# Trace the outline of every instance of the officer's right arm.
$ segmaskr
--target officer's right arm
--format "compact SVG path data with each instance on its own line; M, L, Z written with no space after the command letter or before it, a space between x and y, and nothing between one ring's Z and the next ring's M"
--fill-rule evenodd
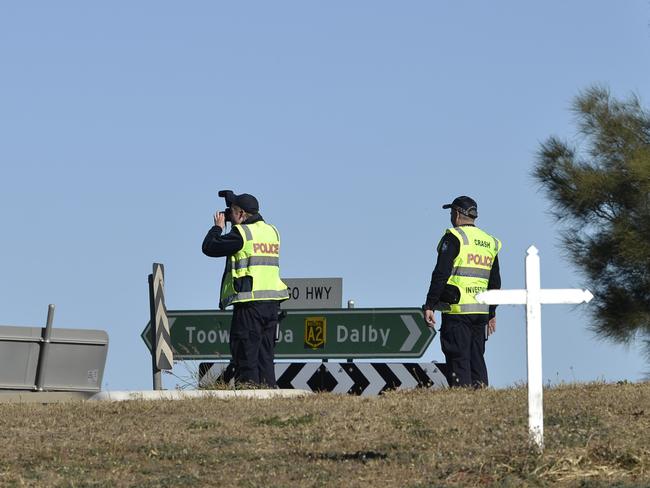
M242 237L235 226L228 234L222 235L222 228L215 225L208 232L202 244L202 251L206 256L213 257L222 257L234 254L243 248L244 242Z
M487 332L488 336L492 335L496 330L496 317L494 316L489 319L487 327Z
M425 320L428 326L433 327L435 326L435 316L434 311L429 309L425 309L424 314Z
M225 218L225 214L226 213L217 211L214 216L214 225L221 228L221 229L225 229L225 222L226 222Z
M457 238L452 233L448 233L442 238L438 248L438 255L436 265L433 271L424 309L428 309L432 310L439 301L440 297L449 278L453 267L453 263L460 250L460 244Z

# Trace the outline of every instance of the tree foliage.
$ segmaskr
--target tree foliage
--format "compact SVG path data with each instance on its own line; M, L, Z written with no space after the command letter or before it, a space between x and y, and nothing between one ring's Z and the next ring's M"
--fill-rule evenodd
M595 85L575 97L572 109L577 118L578 136L574 144L552 136L542 143L537 153L533 175L553 203L553 214L562 225L562 243L571 262L587 277L589 287L594 294L592 327L600 336L622 342L629 342L636 338L643 339L650 359L650 115L635 95L623 101L614 99L607 88Z

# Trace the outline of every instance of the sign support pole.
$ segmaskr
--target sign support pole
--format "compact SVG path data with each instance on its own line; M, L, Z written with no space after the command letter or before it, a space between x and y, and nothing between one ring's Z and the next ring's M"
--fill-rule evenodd
M47 366L48 362L52 330L53 321L55 306L54 304L49 304L46 325L44 334L41 345L39 356L38 370L36 386L36 391L42 392L44 388L43 388Z
M354 309L355 305L355 304L354 300L350 299L349 299L347 303L347 308L350 309ZM352 358L348 358L347 357L346 362L350 363L354 362Z
M152 357L152 368L153 390L162 390L162 372L157 368L156 359L156 329L155 325L156 321L155 306L154 288L153 281L153 274L149 274L148 277L149 291L151 324L155 324L151 328L150 334L152 347L151 355Z

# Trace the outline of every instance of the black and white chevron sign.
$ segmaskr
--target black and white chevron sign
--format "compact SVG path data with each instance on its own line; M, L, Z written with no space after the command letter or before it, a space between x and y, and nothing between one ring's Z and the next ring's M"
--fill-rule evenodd
M343 393L367 396L377 395L389 389L440 388L449 386L441 369L445 364L432 363L360 363L319 362L302 363L274 363L278 387L285 389L302 389L314 391L327 391L335 393ZM216 382L229 383L233 377L233 366L228 363L199 363L199 386L206 387Z
M159 263L153 263L153 308L151 320L155 327L155 343L154 347L156 362L156 366L158 370L171 370L173 366L173 355L171 345L170 330L164 296L164 266Z

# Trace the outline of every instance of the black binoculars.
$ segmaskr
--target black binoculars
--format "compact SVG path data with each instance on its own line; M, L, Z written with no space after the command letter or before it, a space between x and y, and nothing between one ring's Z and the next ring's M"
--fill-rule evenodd
M226 203L226 207L224 211L225 218L226 222L232 222L232 209L230 208L234 196L234 192L230 190L222 190L218 192L218 196L224 198Z

